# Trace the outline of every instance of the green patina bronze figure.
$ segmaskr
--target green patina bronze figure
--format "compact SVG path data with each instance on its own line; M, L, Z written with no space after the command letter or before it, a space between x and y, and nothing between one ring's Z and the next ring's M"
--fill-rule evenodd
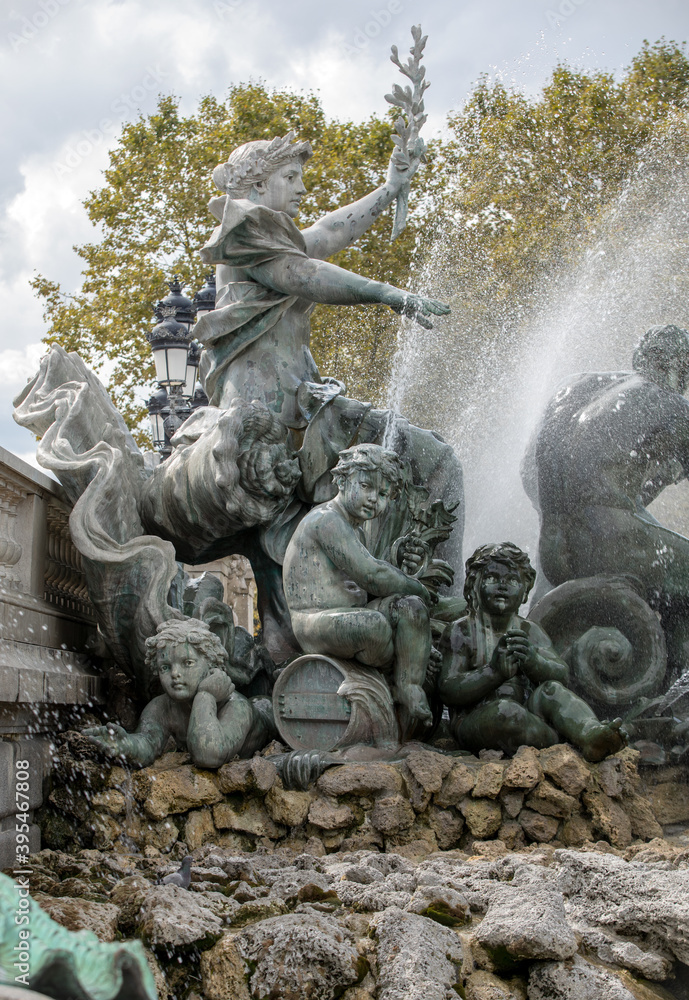
M646 507L669 485L684 480L689 472L689 401L683 397L689 383L689 332L673 325L652 327L643 335L632 357L632 371L582 373L567 379L548 403L524 463L524 485L541 518L539 558L546 577L554 587L573 579L607 574L628 575L639 581L639 592L660 615L667 636L669 662L675 677L685 668L689 643L689 539L661 525Z
M602 724L589 706L568 688L568 665L556 654L547 635L538 625L517 615L537 576L526 554L511 542L481 546L466 563L465 596L470 613L450 626L443 640L443 660L438 685L439 695L451 709L451 728L460 745L476 752L483 749L499 749L511 754L521 745L547 747L565 739L580 748L586 758L595 762L622 748L627 740L619 719Z
M157 673L164 693L154 698L144 709L135 732L128 733L116 723L85 729L85 735L109 754L143 766L149 765L162 753L169 738L173 737L178 749L187 749L198 767L217 768L235 756L250 757L275 735L270 699L265 697L248 698L237 692L228 673L228 657L225 648L206 623L193 619L169 621L159 626L156 635L147 640L147 665Z
M433 599L423 583L384 560L375 558L367 548L361 525L385 512L402 478L402 466L395 453L369 443L342 451L332 474L339 492L334 499L314 508L302 519L288 546L283 569L284 587L294 633L304 652L327 654L357 661L390 673L394 697L400 717L402 739L416 722L429 725L433 718L423 687L431 651L431 637L428 608ZM402 565L411 573L420 566L423 549L409 541L402 556Z
M144 948L140 941L103 942L90 930L70 931L53 920L29 894L29 875L17 873L15 881L0 873L0 997L15 996L31 989L31 997L44 996L59 1000L156 1000L158 995L153 975L148 965Z

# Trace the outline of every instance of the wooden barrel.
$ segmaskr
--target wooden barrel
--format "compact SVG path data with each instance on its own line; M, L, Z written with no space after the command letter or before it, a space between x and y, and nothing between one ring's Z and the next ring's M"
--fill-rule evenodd
M376 670L354 662L320 654L306 654L291 662L279 676L273 689L273 706L276 725L283 741L293 749L326 751L362 743L374 746L394 745L398 738L398 728L391 694L385 678Z

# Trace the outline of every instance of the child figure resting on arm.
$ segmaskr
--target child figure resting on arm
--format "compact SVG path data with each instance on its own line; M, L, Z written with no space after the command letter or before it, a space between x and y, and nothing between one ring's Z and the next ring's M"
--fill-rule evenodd
M332 474L339 491L335 498L312 509L299 524L288 546L283 568L283 582L294 633L304 652L327 654L353 660L393 673L393 698L398 707L403 740L415 723L432 724L432 715L423 687L431 650L431 632L427 607L433 599L422 583L386 561L375 558L366 547L362 524L384 513L402 479L402 466L396 454L376 444L362 444L342 451ZM411 543L405 550L404 565L414 572L422 558Z
M205 622L194 619L168 621L158 626L156 635L147 639L146 665L157 671L164 693L151 700L143 711L135 732L129 733L115 723L84 730L86 736L111 755L125 758L144 767L151 764L163 751L170 736L179 748L188 750L195 765L207 768L217 768L237 755L249 758L275 735L269 699L260 697L250 699L238 693L227 673L228 655L222 643Z

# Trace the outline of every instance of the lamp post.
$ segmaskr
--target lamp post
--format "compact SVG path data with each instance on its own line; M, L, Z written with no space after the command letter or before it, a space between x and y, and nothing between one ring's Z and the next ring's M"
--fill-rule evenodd
M148 403L154 446L164 460L172 453L171 438L193 411L208 404L207 396L197 381L202 348L193 338L193 328L197 317L215 308L216 287L214 274L206 276L205 285L197 291L193 301L183 294L183 284L176 274L168 284L169 293L155 305L154 313L158 324L147 334L155 362L156 378L159 388L151 397Z

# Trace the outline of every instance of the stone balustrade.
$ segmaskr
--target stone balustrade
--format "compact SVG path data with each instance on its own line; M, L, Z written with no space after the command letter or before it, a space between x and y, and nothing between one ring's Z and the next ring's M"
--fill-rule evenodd
M51 734L58 730L76 706L90 705L101 698L101 682L86 651L97 630L79 557L69 535L70 508L60 485L0 446L0 868L14 860L15 761L29 761L31 811L43 801L43 789L51 764ZM37 827L31 823L31 844L38 849L40 835Z

